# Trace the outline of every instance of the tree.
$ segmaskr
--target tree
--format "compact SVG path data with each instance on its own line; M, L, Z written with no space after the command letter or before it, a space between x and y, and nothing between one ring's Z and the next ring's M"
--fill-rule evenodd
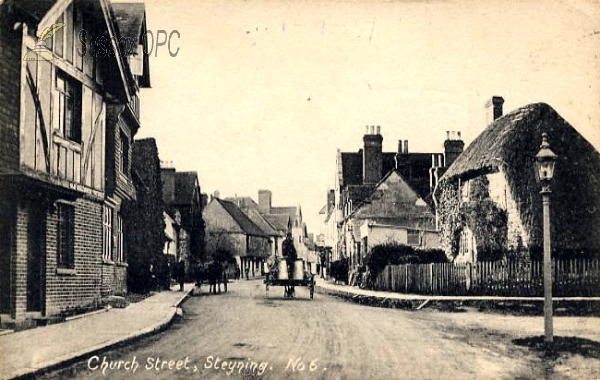
M205 249L206 255L205 257L206 261L217 261L223 263L231 263L235 262L235 244L231 235L231 234L224 230L211 230L206 233L206 238Z
M165 226L163 215L164 207L162 195L162 185L160 173L160 164L157 147L154 139L143 139L135 142L133 148L132 171L135 171L136 200L124 203L121 208L125 216L124 221L126 232L125 236L127 247L127 282L129 290L136 293L146 293L156 286L158 281L165 284L165 277L169 279L168 266L164 261L163 251L165 240L164 230Z

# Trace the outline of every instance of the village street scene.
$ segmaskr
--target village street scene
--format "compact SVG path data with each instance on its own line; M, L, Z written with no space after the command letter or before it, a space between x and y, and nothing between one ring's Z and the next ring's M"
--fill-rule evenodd
M600 4L594 1L470 2L455 0L427 2L235 2L192 0L0 0L0 379L552 379L600 379L600 21Z

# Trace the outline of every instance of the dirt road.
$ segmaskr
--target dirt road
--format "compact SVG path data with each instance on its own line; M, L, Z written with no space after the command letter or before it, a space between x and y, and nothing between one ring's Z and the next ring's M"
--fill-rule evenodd
M259 281L240 281L230 285L228 294L195 296L185 301L183 315L165 332L120 349L90 357L68 368L45 376L51 378L206 379L496 379L570 378L548 372L539 359L524 348L505 343L510 339L481 331L469 332L468 326L459 326L439 312L416 313L409 311L366 307L318 295L311 301L305 288L297 288L297 299L290 300L282 298L283 288L271 288L271 298L265 298L263 284Z

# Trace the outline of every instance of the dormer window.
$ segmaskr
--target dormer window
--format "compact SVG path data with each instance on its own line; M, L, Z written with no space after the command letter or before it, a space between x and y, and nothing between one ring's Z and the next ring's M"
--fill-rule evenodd
M56 73L56 114L57 122L54 126L63 138L80 144L82 135L81 130L81 84L69 76L58 70Z

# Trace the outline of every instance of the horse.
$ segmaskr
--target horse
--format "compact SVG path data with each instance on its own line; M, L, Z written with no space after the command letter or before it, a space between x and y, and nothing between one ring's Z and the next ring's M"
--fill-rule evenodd
M222 292L221 291L221 284L223 277L223 265L217 262L212 262L208 267L207 273L209 282L209 293L217 294L217 285L218 287L218 293Z

